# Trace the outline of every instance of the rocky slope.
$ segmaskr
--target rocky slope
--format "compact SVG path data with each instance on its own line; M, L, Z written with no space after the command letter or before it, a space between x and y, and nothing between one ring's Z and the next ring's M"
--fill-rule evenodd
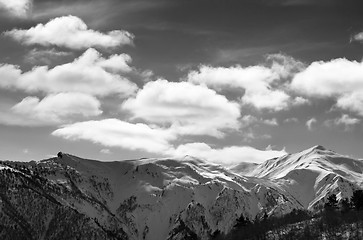
M190 157L179 159L147 159L113 162L104 162L89 160L66 154L61 157L35 162L22 163L18 162L0 162L0 239L7 239L194 239L208 239L217 232L229 232L241 215L251 220L266 215L281 215L296 209L318 209L329 193L337 193L339 198L350 196L353 190L361 186L363 165L361 161L347 158L318 146L299 153L269 160L260 165L243 164L229 169Z

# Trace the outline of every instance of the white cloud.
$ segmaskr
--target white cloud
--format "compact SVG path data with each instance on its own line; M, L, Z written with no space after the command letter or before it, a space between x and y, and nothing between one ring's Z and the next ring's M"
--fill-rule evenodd
M363 32L360 32L358 33L353 36L352 35L351 41L356 41L363 42Z
M55 125L70 122L77 119L91 117L100 115L102 112L100 109L100 102L92 96L80 93L60 93L58 94L52 94L47 96L41 100L36 97L25 97L22 101L15 105L8 111L1 111L0 122L7 125L36 126Z
M244 68L240 66L230 67L231 68L219 67L214 67L202 65L198 71L193 71L188 74L188 81L193 83L200 84L205 84L209 86L218 90L227 87L232 88L239 87L244 89L248 89L252 91L258 91L265 90L270 82L271 82L278 77L271 69L261 66L252 66Z
M269 109L273 110L278 111L286 109L289 105L290 99L291 101L290 96L283 91L277 90L272 91L270 90L265 90L267 91L255 92L247 92L246 90L246 94L242 97L242 102L245 103L250 104L252 105L258 109Z
M347 131L351 129L352 129L353 126L358 124L362 121L360 119L351 117L347 114L343 114L341 117L334 119L330 119L325 121L324 124L327 126L331 126L329 127L336 126L344 126L344 129Z
M250 115L244 115L240 120L241 123L244 128L256 123L260 121L257 117Z
M129 65L130 62L131 64L132 59L129 55L125 54L118 54L120 55L115 54L117 55L112 55L107 59L100 58L98 61L98 65L103 68L114 72L128 72L132 71L132 69Z
M242 134L242 138L244 142L248 142L250 143L258 139L271 139L272 137L271 135L267 134L257 134L251 129L246 129Z
M197 84L204 84L217 90L228 88L232 89L235 88L239 88L246 91L245 92L242 98L242 102L246 104L250 104L258 109L282 110L289 106L290 96L281 90L272 88L272 83L280 77L278 73L269 68L261 66L252 66L244 68L240 66L236 66L228 68L220 67L201 66L198 71L194 71L190 72L187 78L189 82Z
M0 83L0 87L5 88L10 88L15 87L20 84L18 82L20 77L22 73L18 66L13 65L9 64L0 64L0 77L1 79ZM21 87L16 87L19 88Z
M310 95L323 97L328 96L340 95L350 93L356 90L363 90L363 83L362 79L363 75L363 63L355 61L350 61L341 57L340 59L335 59L328 62L318 61L320 62L314 62L303 71L297 74L294 78L291 84L294 89L305 94Z
M355 91L350 94L346 94L337 99L337 103L336 105L342 109L349 110L353 112L355 112L360 115L363 116L363 89L359 91Z
M269 150L259 150L249 146L234 146L215 149L204 143L189 143L184 145L180 145L175 151L173 155L181 157L180 156L190 155L199 158L205 159L209 161L217 163L226 165L235 164L243 162L250 162L261 163L266 160L276 157L279 157L287 153L283 150L279 151Z
M270 150L266 151L259 150L248 146L236 146L214 149L204 143L189 143L175 147L170 143L177 139L177 133L171 129L166 129L155 127L151 127L145 124L134 124L116 119L104 119L106 120L80 122L65 126L53 132L52 135L66 139L73 140L85 140L100 144L107 147L118 147L131 150L140 150L160 154L165 156L180 157L188 155L204 159L213 162L227 165L234 164L241 162L262 162L268 159L286 154L285 150L279 151ZM108 149L103 149L100 153L109 154Z
M41 100L36 97L28 97L24 98L21 102L13 106L12 110L17 113L27 115L32 115L37 117L35 118L45 118L52 119L56 122L61 121L61 119L76 115L80 115L84 117L96 116L101 114L102 112L100 109L100 103L95 97L80 93L61 93L49 95Z
M53 93L66 92L80 92L95 95L103 96L112 94L129 95L135 92L138 86L113 71L128 71L129 69L127 62L129 62L129 56L124 54L118 55L114 55L107 59L101 57L100 53L93 49L88 49L84 54L70 63L63 64L50 69L46 66L42 66L36 67L29 71L22 73L20 69L16 66L7 64L0 66L0 76L2 80L0 83L0 87L4 88L17 89L32 93L37 92Z
M267 119L263 120L263 123L267 125L274 126L278 126L278 123L276 118L271 118L273 119Z
M293 117L292 118L288 118L283 121L286 123L298 123L299 121L297 118Z
M13 16L23 18L23 17L27 17L32 7L32 1L30 0L0 0L0 10L3 9L9 13Z
M353 125L357 124L361 122L361 120L356 118L353 118L346 114L343 114L340 118L336 119L336 123L339 124L349 125Z
M47 126L51 126L56 124L58 123L53 122L48 119L34 119L34 117L33 116L18 114L8 109L1 109L0 113L0 124L11 126L28 126L34 127Z
M250 115L244 115L240 120L241 123L244 128L251 126L253 124L258 124L260 123L272 126L277 126L279 125L276 118L268 119L257 118L257 117Z
M239 104L229 101L226 97L219 95L214 91L203 86L194 85L187 82L169 82L165 80L159 80L146 83L143 88L137 93L136 97L126 100L121 108L131 112L135 118L140 118L152 123L163 124L170 124L174 130L180 134L201 135L210 135L222 138L223 134L220 130L225 129L238 129L239 125L238 120L240 116Z
M305 64L293 58L293 57L279 53L277 54L271 54L267 55L266 60L271 63L271 67L272 71L276 73L283 79L285 79L291 77L295 74L301 71L306 67Z
M102 48L112 48L127 44L132 44L133 38L134 38L132 34L126 31L116 30L105 33L102 33L88 28L84 21L75 16L62 16L51 20L45 24L39 24L27 30L15 29L5 32L6 35L26 45L32 45L53 46L66 47L72 49L86 49L91 47ZM10 2L15 0L11 0Z
M52 135L72 140L87 140L108 147L119 147L134 150L142 150L155 153L162 153L170 150L171 147L169 141L175 140L176 136L173 131L159 128L152 128L148 125L139 123L135 124L130 123L116 119L103 119L105 120L80 122L65 126L53 132Z
M317 120L314 118L309 119L306 123L306 127L307 125L308 130L312 131L313 129L313 124L317 123Z
M112 154L111 150L109 149L102 149L101 148L100 153L110 155L108 154Z
M48 49L44 50L34 49L30 50L24 57L25 61L30 63L33 64L37 64L39 63L49 65L51 64L53 60L57 60L57 59L65 57L72 56L72 52L57 51L57 50L53 48L54 49Z
M300 93L310 96L324 98L332 98L337 100L337 107L347 110L353 111L363 116L363 99L362 95L363 91L363 62L352 61L342 58L338 59L335 59L328 62L318 61L320 62L314 62L303 71L297 74L293 79L291 85L292 89Z
M301 97L298 96L297 98L296 96L292 103L293 105L298 106L311 104L311 103L308 99Z

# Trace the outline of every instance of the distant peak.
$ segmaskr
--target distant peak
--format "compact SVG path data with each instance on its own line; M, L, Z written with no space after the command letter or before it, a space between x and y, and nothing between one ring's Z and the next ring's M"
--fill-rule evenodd
M312 149L317 150L322 150L323 151L327 149L323 146L321 145L315 145L317 146L312 147Z
M321 154L323 152L327 151L327 150L324 146L320 145L316 145L312 147L305 150L301 151L301 153L306 154L318 154L316 153Z

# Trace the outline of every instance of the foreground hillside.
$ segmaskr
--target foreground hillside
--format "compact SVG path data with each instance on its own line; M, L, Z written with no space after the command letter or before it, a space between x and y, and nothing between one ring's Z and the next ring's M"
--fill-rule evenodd
M249 173L243 172L246 167L236 166L229 169L189 157L182 159L147 159L113 162L104 162L89 160L66 154L59 157L36 162L21 163L17 162L0 162L0 239L208 239L216 235L229 233L241 217L251 221L265 217L282 216L296 209L318 209L324 202L328 194L333 193L340 199L351 196L352 192L361 186L363 177L362 173L363 165L360 161L344 157L318 146L302 152L267 161L260 165L248 165Z

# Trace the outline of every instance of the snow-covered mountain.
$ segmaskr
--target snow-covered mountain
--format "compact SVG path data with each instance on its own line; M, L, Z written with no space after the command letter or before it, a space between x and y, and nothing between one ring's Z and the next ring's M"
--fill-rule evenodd
M281 215L296 209L319 209L328 194L337 193L338 199L351 196L353 190L361 187L363 179L363 162L345 157L319 146L304 151L269 160L259 165L242 163L229 169L191 157L180 159L146 159L111 162L106 162L84 159L67 154L61 157L35 162L22 163L18 162L0 162L0 226L0 239L64 239L64 234L71 239L208 239L216 232L228 233L242 215L250 220L266 215Z
M304 208L312 210L320 207L328 194L337 194L337 199L350 198L354 190L362 187L363 181L363 161L349 158L336 153L321 146L315 146L311 148L295 154L290 154L274 159L268 160L245 175L256 177L262 179L267 179L283 192L287 192L293 196Z

